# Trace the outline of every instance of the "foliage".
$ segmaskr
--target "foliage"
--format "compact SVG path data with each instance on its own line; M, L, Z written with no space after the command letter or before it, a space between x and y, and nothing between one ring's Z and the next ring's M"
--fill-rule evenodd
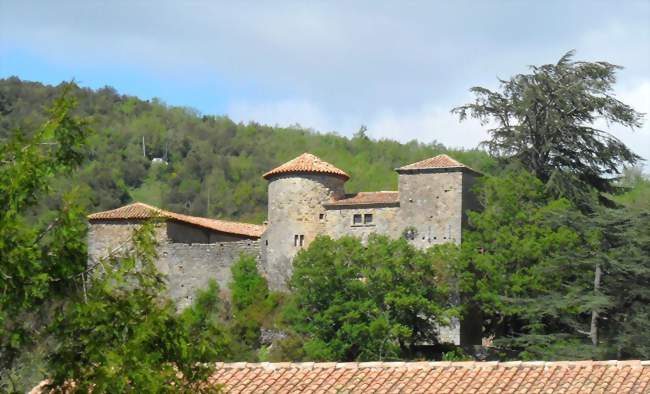
M564 198L557 200L545 194L542 182L523 169L512 169L498 177L488 178L483 183L480 196L484 207L483 211L469 213L470 230L465 236L458 268L461 273L461 288L467 296L466 303L480 309L485 317L485 334L496 336L495 343L520 358L528 359L625 358L648 355L648 341L637 337L638 329L650 326L647 307L650 295L644 284L650 280L650 260L648 256L648 211L640 215L628 209L593 208L594 214L584 214Z
M0 147L0 233L0 307L2 371L1 390L15 392L29 390L43 374L52 377L53 386L83 392L118 392L131 391L142 392L213 391L219 388L202 385L213 370L207 362L231 357L231 340L214 315L217 302L215 286L199 295L196 304L179 315L171 302L163 297L164 281L153 265L155 250L151 226L145 226L134 234L135 249L126 256L114 256L87 268L85 237L87 226L84 207L79 197L80 191L75 189L60 197L53 185L59 175L69 176L85 157L85 140L89 133L87 123L70 114L76 102L68 96L70 88L65 89L50 111L50 119L32 133L17 129ZM47 212L39 211L40 205L49 199Z
M265 278L258 273L256 261L254 257L247 255L242 255L238 261L231 267L232 275L232 280L230 287L232 294L232 302L235 313L240 312L253 305L262 301L267 298L269 292L267 283Z
M67 305L52 326L59 344L49 363L53 388L62 389L69 387L78 392L209 392L218 389L205 384L213 369L211 362L228 355L229 345L223 330L211 317L217 302L215 284L199 295L195 304L178 316L172 301L159 297L164 288L164 279L154 266L155 251L154 226L150 224L134 231L132 251L125 256L115 257L100 262L77 299Z
M146 101L116 93L112 88L93 90L73 86L69 93L80 102L76 113L90 117L96 132L89 140L86 162L76 177L58 177L56 187L64 190L82 184L90 199L90 210L97 211L115 208L137 199L176 212L202 216L230 218L261 223L266 217L266 181L260 177L266 171L307 151L317 155L353 174L347 185L349 192L396 189L397 181L393 168L441 153L448 153L468 165L481 170L489 169L493 162L483 151L450 150L435 142L425 144L414 141L404 144L389 140L372 140L366 137L345 138L334 133L320 134L299 126L283 128L266 126L255 123L238 124L224 116L202 116L192 109L168 106L158 100ZM8 135L11 129L20 126L29 131L44 120L43 107L63 89L8 77L0 82L0 95L6 98L8 113L0 121L0 139ZM163 158L168 164L152 164L152 158Z
M303 345L305 357L312 360L384 360L406 358L413 352L413 345L424 342L436 343L436 324L445 323L458 312L449 304L450 289L449 272L446 262L436 257L434 251L421 251L408 244L404 239L393 240L380 236L372 236L365 247L358 238L346 237L336 240L321 236L311 243L310 247L300 252L294 260L294 272L291 280L292 302L286 312L288 320L297 333L306 336L307 340Z
M260 348L260 337L262 327L266 325L273 326L274 322L274 317L281 303L281 294L269 293L266 279L258 272L255 258L248 255L242 255L238 261L231 268L233 278L230 284L232 304L232 314L229 329L233 336L239 339L241 345L240 354L248 354L250 359L254 359L253 351Z
M416 344L436 342L437 327L464 312L479 310L484 317L484 335L493 337L502 359L650 358L650 225L650 180L636 168L621 169L639 160L625 145L594 125L599 119L632 127L640 126L641 116L611 95L618 65L574 61L570 52L554 65L536 67L501 83L500 93L476 87L477 102L454 109L463 118L470 116L496 123L486 144L495 159L480 151L450 151L439 144L369 139L364 125L352 139L298 127L280 128L255 124L236 124L226 117L202 116L191 109L166 106L158 100L144 101L105 88L94 91L68 84L52 87L11 78L0 81L0 367L2 379L18 374L35 377L34 369L23 372L16 359L48 367L56 387L72 382L79 391L191 392L210 389L203 385L213 360L372 360L413 359ZM446 244L424 251L413 248L406 239L369 238L367 245L355 238L319 238L295 257L289 302L269 291L252 258L244 256L233 266L232 309L218 300L219 287L213 282L197 296L193 305L180 313L163 295L163 279L152 264L155 254L150 225L134 233L135 249L86 268L85 237L85 200L93 210L114 208L136 198L178 212L262 222L266 208L266 186L259 174L307 150L357 175L347 183L349 191L395 189L391 168L444 152L488 174L478 190L483 210L469 213L461 247ZM260 337L263 327L279 334L270 346ZM447 360L464 359L468 356L456 349L442 355ZM0 389L24 392L24 384L2 385ZM451 302L457 288L461 290L462 309ZM60 94L48 111L42 109ZM163 158L166 163L153 163L152 158ZM97 132L90 134L89 120Z
M80 165L84 155L84 141L90 132L85 121L72 115L71 110L76 101L69 96L70 87L62 86L62 94L48 111L50 119L30 134L21 129L14 130L0 146L0 371L9 371L20 353L36 343L49 318L47 311L48 306L72 288L85 266L85 214L76 189L70 190L61 198L52 199L49 214L33 219L33 210L41 200L51 195L51 182L56 176L68 173Z
M629 128L640 127L642 115L613 96L612 87L616 80L615 72L622 67L605 62L585 62L573 60L574 51L565 54L557 63L531 67L531 74L518 74L507 80L500 80L500 92L478 87L470 89L476 96L476 102L452 109L462 120L469 116L480 119L484 124L491 122L496 125L488 131L491 138L484 143L495 157L519 162L545 184L555 197L566 197L579 204L592 187L603 194L617 191L612 176L620 173L624 166L635 164L640 158L612 134L596 127L596 120L620 124Z
M557 64L531 67L532 73L517 75L501 83L501 93L475 86L476 102L453 109L463 119L470 116L496 124L485 144L496 158L509 165L496 177L488 177L481 192L483 211L469 214L470 231L465 234L458 266L463 289L470 307L481 309L486 318L486 333L496 336L496 343L518 358L620 358L646 356L649 343L635 334L650 327L647 308L650 261L647 254L649 201L645 188L647 181L637 170L625 169L623 179L616 179L626 165L634 165L640 158L611 134L593 125L599 120L635 128L641 125L642 115L612 96L612 87L618 66L603 62L591 63L573 61L573 52L568 52ZM622 197L607 194L629 190L631 185L633 190Z

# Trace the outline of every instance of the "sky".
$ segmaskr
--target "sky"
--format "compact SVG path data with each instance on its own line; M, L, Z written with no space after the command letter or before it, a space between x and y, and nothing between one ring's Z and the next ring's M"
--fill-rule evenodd
M323 132L332 131L349 136L366 124L370 137L440 142L448 146L472 148L487 137L486 127L473 120L460 123L449 109L472 100L471 86L498 87L498 79L527 71L527 66L556 62L565 52L576 49L576 60L605 61L624 66L614 90L618 98L641 112L650 114L650 1L541 1L537 0L435 1L160 1L20 1L0 0L0 78L12 76L52 84L73 79L82 86L98 88L108 85L122 93L149 99L156 97L169 104L195 108L203 114L226 115L237 121L286 126L298 124ZM641 156L650 159L650 115L637 131L611 125L610 130Z

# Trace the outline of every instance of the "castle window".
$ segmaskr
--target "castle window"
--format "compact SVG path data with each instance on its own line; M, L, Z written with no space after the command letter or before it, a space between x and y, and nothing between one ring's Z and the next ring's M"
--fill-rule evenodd
M362 220L362 215L360 214L354 214L353 217L353 225L358 225L363 223Z
M295 236L294 234L294 246L297 247L302 247L304 244L304 235L300 235L296 234Z
M297 248L299 241L299 235L295 234L297 235L294 235L294 246L296 246Z
M301 248L304 244L304 235L300 235L299 240L299 245Z
M364 224L372 224L373 220L373 215L371 214L364 214Z
M324 213L320 213L319 215L319 219L322 220L324 219L325 215Z

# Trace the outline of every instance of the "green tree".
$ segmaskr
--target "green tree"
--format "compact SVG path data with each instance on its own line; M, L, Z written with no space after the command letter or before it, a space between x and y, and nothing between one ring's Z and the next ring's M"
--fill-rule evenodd
M359 239L349 237L333 240L327 237L318 238L295 258L291 286L293 300L287 310L287 318L294 330L306 338L303 348L307 359L318 360L385 360L411 357L414 353L413 345L424 342L436 343L437 323L447 323L449 318L458 312L450 303L450 278L447 263L438 252L417 250L404 239L394 240L378 236L372 236L365 247Z
M137 199L169 210L195 215L263 222L266 215L266 181L259 176L272 168L308 150L354 175L347 185L349 192L396 189L397 181L393 168L441 153L448 153L468 165L481 170L489 169L494 163L486 153L478 150L450 150L438 143L425 144L414 141L404 144L389 140L374 140L370 138L348 138L332 133L324 134L298 127L270 127L256 123L238 124L223 116L202 116L192 109L168 106L158 100L144 100L119 94L110 87L95 90L79 87L73 84L70 88L70 95L78 100L77 115L92 118L95 133L88 139L87 160L82 165L79 175L72 178L62 175L58 177L68 187L87 186L91 210L96 211L115 208ZM50 99L59 95L63 86L50 86L13 78L0 79L0 95L6 99L5 115L0 115L0 139L7 137L15 127L31 130L45 121L48 115L41 110L50 105ZM165 157L169 165L160 165L152 175L151 168L157 166L150 162L153 157ZM39 213L46 213L50 200L46 199ZM147 155L143 156L142 141L144 135Z
M582 238L567 222L572 213L572 206L568 200L549 200L545 194L543 183L525 170L513 169L498 177L490 177L484 180L479 197L483 206L482 212L469 212L469 223L471 230L464 234L460 271L462 292L471 296L468 302L482 311L485 318L486 334L509 339L526 335L537 335L549 327L539 325L546 321L547 314L562 315L579 306L577 294L566 298L569 304L551 305L548 295L557 291L569 292L563 281L575 273L585 272L575 280L583 285L589 281L590 269L584 269L584 262L574 259L566 259L568 253L578 255L582 249ZM569 326L559 331L570 332Z
M646 209L640 210L635 207L614 210L608 209L601 209L593 220L600 233L599 237L601 254L600 259L601 282L595 282L594 292L602 295L608 301L596 309L593 315L590 337L594 345L605 349L609 358L640 358L647 359L650 355L650 340L644 333L650 329L650 243L650 204L646 204Z
M33 212L41 201L51 193L51 181L58 175L70 172L80 165L84 156L84 142L90 131L86 122L70 114L76 101L69 97L69 87L65 87L62 94L49 111L49 120L32 133L17 128L0 147L0 372L10 370L17 356L37 341L48 319L46 310L53 301L66 294L74 285L85 267L85 238L86 228L84 211L79 202L77 190L73 189L61 199L55 200L49 215L34 219Z
M519 161L547 186L557 198L565 196L577 203L594 188L603 194L617 191L613 176L621 173L624 165L634 165L640 158L612 134L597 127L596 120L602 120L632 128L641 126L642 115L616 98L612 92L619 66L604 62L573 61L574 51L569 51L557 63L530 67L532 73L515 75L508 80L500 80L500 92L481 87L474 87L470 90L477 96L475 102L454 108L452 112L458 114L461 120L470 116L495 126L487 131L491 138L483 143L494 156L508 162Z
M224 330L213 317L217 302L217 290L213 283L206 291L199 294L194 305L179 316L171 300L160 297L164 287L164 279L154 266L155 252L154 226L150 224L134 231L132 251L124 256L114 256L99 262L75 299L67 304L52 327L58 346L50 357L51 387L57 389L71 388L75 392L111 393L116 392L218 392L218 387L207 385L206 381L213 371L212 362L229 356L230 344Z
M260 348L261 328L266 325L274 329L275 315L282 299L279 294L269 292L266 279L258 272L256 259L249 255L242 255L238 261L231 268L233 278L230 285L232 304L232 312L230 330L233 336L238 338L242 347L241 352L248 354L247 358L254 359L253 351Z
M497 177L485 179L480 195L484 210L469 213L470 230L464 236L459 269L463 294L469 295L465 302L483 312L486 335L494 335L496 344L517 358L550 359L599 359L641 357L648 353L648 341L640 339L637 333L650 327L647 307L650 294L644 285L650 278L650 261L648 257L648 213L636 210L599 208L586 215L565 199L554 199L546 193L543 183L525 170L512 169Z
M257 269L257 264L254 257L247 255L242 255L238 261L231 267L232 275L232 281L230 285L232 296L233 309L236 312L242 311L249 307L266 299L269 294L268 286L265 278L261 276Z

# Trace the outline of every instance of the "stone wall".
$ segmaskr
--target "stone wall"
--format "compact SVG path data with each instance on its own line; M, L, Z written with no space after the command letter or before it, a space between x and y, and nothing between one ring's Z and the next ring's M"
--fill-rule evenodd
M462 226L462 208L463 194L462 171L451 172L437 172L403 173L399 175L400 209L399 220L404 228L411 227L415 229L415 236L412 242L416 247L427 248L435 244L451 242L460 243Z
M222 291L228 291L228 285L231 280L231 266L244 254L252 255L259 263L261 259L260 240L235 239L230 241L213 243L197 243L206 234L201 230L193 227L172 222L158 223L155 229L156 239L159 244L156 265L159 271L166 275L169 296L175 301L180 309L191 304L196 291L206 287L209 280L214 278ZM88 251L91 262L103 257L112 251L118 254L124 253L130 246L131 235L135 229L142 225L141 221L93 221L90 226L88 236ZM171 233L194 243L175 242L167 235ZM206 239L217 238L208 234Z
M365 242L370 234L379 234L388 236L396 239L401 234L402 228L401 224L398 219L399 207L389 206L380 206L354 207L350 206L348 207L328 207L324 220L325 224L324 234L326 234L333 238L339 238L343 236L350 235L357 237ZM366 214L371 214L373 219L371 224L353 224L353 218L355 214L365 215Z
M126 220L115 221L115 220L105 221L93 221L89 227L88 236L88 255L91 262L107 256L110 252L117 253L122 253L130 247L130 240L134 230L142 225L142 221ZM159 223L155 225L155 238L159 243L166 242L167 238L167 228L166 223Z
M263 267L270 288L274 290L286 290L286 285L292 271L292 259L300 249L308 246L317 235L323 234L325 226L324 216L326 212L322 204L343 197L344 193L343 189L344 179L338 176L313 174L290 174L271 178L268 187L268 226L264 238L264 246L266 250L266 263Z
M179 308L183 308L190 305L197 290L205 288L210 279L214 279L222 291L227 292L232 278L231 267L239 258L243 254L252 255L258 262L260 258L260 241L255 240L240 241L204 244L164 243L159 249L159 258L156 264L159 270L166 275L169 295L176 301Z
M474 184L474 176L465 172L454 169L437 169L433 171L418 171L399 173L400 208L399 221L404 228L411 227L415 228L415 237L411 242L418 248L427 248L437 244L452 242L460 244L462 237L462 232L467 221L464 213L465 209L476 208L475 198L469 194ZM468 343L475 332L475 326L469 327L470 323L453 318L448 326L438 326L439 340L459 345ZM451 303L456 305L460 303L459 293L452 295Z
M214 231L191 225L191 224L174 221L167 221L167 237L171 242L184 243L209 243L228 242L239 241L249 239L248 237L238 235L221 233Z

